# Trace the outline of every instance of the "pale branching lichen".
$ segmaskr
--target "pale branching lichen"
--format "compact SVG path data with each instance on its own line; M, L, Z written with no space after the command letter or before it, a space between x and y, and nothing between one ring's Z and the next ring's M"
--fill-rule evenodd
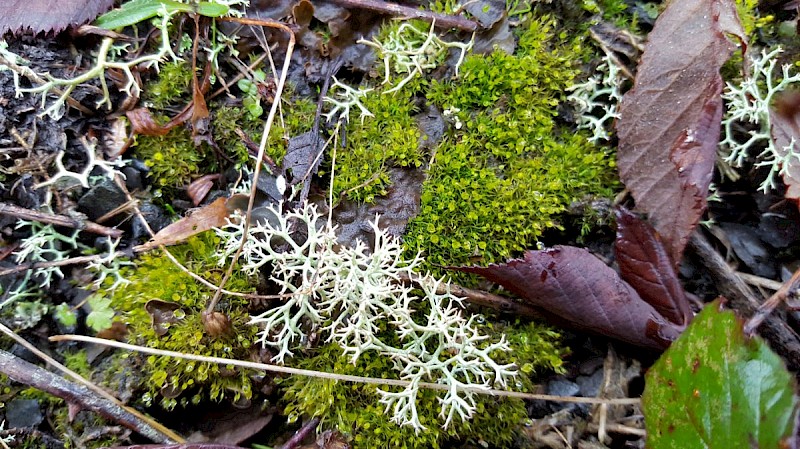
M55 184L63 179L71 179L78 182L81 186L86 188L90 187L90 176L95 168L101 169L109 179L113 179L118 175L124 178L124 174L115 169L126 165L120 158L113 161L106 161L99 157L97 153L98 149L96 143L83 139L82 143L87 156L87 164L81 172L75 172L67 170L63 163L64 151L60 151L56 157L55 162L58 171L46 181L40 183L34 186L35 189Z
M457 417L461 420L470 419L476 408L475 390L487 390L494 386L504 387L518 374L513 364L500 364L493 359L493 353L509 350L505 337L491 343L478 329L473 317L466 318L462 313L461 299L449 293L449 287L443 280L418 275L417 270L422 262L420 256L405 260L401 243L380 228L377 219L369 224L375 236L371 252L362 241L350 248L338 244L333 224L323 219L314 206L307 204L298 210L282 212L281 205L269 208L272 217L249 228L243 252L243 269L252 273L268 263L272 268L270 279L280 287L280 294L287 296L284 303L252 318L252 323L264 326L258 337L262 344L273 347L278 351L273 360L281 364L309 333L308 324L319 327L325 341L337 343L355 364L363 353L374 351L392 359L394 368L409 385L399 392L379 391L380 401L392 415L393 422L420 430L425 428L418 418L417 401L421 382L428 380L447 385L448 389L440 400L445 429ZM219 255L222 264L237 250L244 234L243 224L235 221L216 232L225 244ZM380 337L382 329L392 329L401 343L393 345ZM419 295L413 287L401 281L405 278L419 278Z
M375 117L361 102L361 98L374 89L369 88L365 89L355 89L342 83L335 77L333 77L334 84L330 87L328 96L323 97L323 101L333 105L332 109L327 113L323 115L330 121L339 113L338 117L346 122L349 122L349 117L350 109L354 107L358 108L360 112L360 118L363 125L365 117Z
M80 245L77 240L78 230L75 230L71 236L67 236L60 233L50 224L44 225L35 221L19 220L16 226L16 230L27 226L31 227L31 235L21 240L19 249L14 254L17 264L59 261L68 258L71 250L77 249ZM49 266L26 271L25 281L31 277L37 278L39 287L45 288L50 286L54 278L64 278L64 274L59 266Z
M116 253L121 238L114 240L110 237L107 237L107 252L105 256L97 260L92 261L87 264L88 269L96 273L96 278L92 285L96 288L103 287L107 278L113 283L105 287L107 290L112 291L119 287L131 283L123 275L122 267L129 266L134 266L133 262L119 257Z
M390 84L392 73L406 76L395 85L383 93L392 93L398 91L416 76L421 75L427 70L434 69L443 63L450 48L456 48L460 50L459 58L455 65L456 74L467 53L472 48L473 40L466 43L458 42L445 42L435 34L435 23L432 23L427 32L420 30L424 22L416 21L402 22L398 27L390 27L385 36L380 36L370 41L362 39L357 42L376 48L384 66L384 79L383 84Z
M41 115L48 115L58 120L63 114L64 103L74 89L78 86L95 78L100 80L103 96L96 106L99 107L105 104L110 108L111 104L108 87L105 78L106 69L118 70L123 73L126 81L121 90L129 95L138 96L141 91L133 73L134 68L158 67L159 63L168 57L177 60L178 58L172 50L169 38L169 27L171 19L178 11L169 12L166 8L162 6L158 27L162 37L160 47L156 53L142 55L129 61L121 61L116 59L127 46L115 46L112 38L108 37L103 39L97 54L97 60L94 66L84 73L73 78L58 78L44 73L47 82L36 87L19 89L18 92L25 93L41 94L43 111ZM45 108L47 95L55 89L61 89L62 93L55 101Z
M567 98L576 108L578 129L588 129L593 134L587 139L593 143L597 143L602 140L609 141L611 136L608 130L615 120L619 117L618 106L622 98L621 86L624 80L619 67L607 55L602 58L602 62L597 68L597 73L584 82L570 86L567 90L572 92Z
M772 124L770 116L770 105L775 95L795 83L800 82L800 74L790 75L790 64L782 65L782 79L776 83L773 72L777 63L777 57L783 50L779 47L771 51L763 50L760 57L752 57L749 72L738 86L728 82L722 96L728 108L722 122L724 129L724 138L720 143L725 162L735 167L741 167L745 160L752 156L749 151L755 146L766 146L756 157L755 167L769 167L769 173L758 189L765 193L777 187L777 176L783 174L792 163L800 163L800 149L797 148L793 139L786 148L777 148L771 134ZM735 126L738 122L757 125L757 129L748 131L749 137L744 143L737 140Z

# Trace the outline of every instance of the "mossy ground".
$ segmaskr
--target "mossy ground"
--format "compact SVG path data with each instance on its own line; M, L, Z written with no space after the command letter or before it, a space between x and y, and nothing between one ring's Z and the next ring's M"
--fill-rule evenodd
M369 202L386 193L389 167L410 167L427 170L427 179L422 187L420 214L409 223L405 244L409 254L423 252L429 268L441 272L440 266L500 261L534 245L545 230L559 227L559 217L573 201L591 197L609 197L617 187L611 150L589 144L585 137L559 118L558 108L579 71L577 65L591 54L580 38L566 35L553 18L532 16L518 31L519 44L513 56L496 50L488 55L467 56L456 77L435 80L416 78L391 95L373 79L363 86L375 89L361 100L374 117L354 118L347 124L347 144L338 150L333 184L334 197ZM286 412L291 417L321 416L324 427L335 428L350 436L355 447L438 447L451 439L496 447L510 446L526 417L524 404L518 400L480 397L474 418L442 430L437 392L423 391L418 406L426 429L420 432L393 424L378 401L374 387L294 376L283 381ZM132 283L113 292L103 291L128 328L131 342L157 348L213 356L250 359L257 329L249 324L248 301L230 297L217 307L231 319L233 332L215 339L206 333L200 316L213 292L176 268L164 255L156 252L142 256L126 275ZM229 159L240 165L249 162L248 150L237 130L258 142L263 120L242 107L211 103L213 137L228 157L222 158L206 145L195 146L190 131L180 126L163 137L138 137L135 153L149 165L155 186L173 194L200 175L220 171ZM143 370L143 401L171 409L208 400L236 400L253 396L252 373L243 370L150 355L128 361ZM485 325L490 333L505 332L515 350L507 357L521 368L519 390L530 388L531 375L538 370L559 370L566 350L558 344L559 336L542 325ZM331 344L298 352L291 365L325 371L382 378L394 374L391 361L373 353L364 354L355 365ZM279 164L290 138L310 130L316 104L288 93L283 121L277 119L268 140L268 154ZM170 250L186 267L215 284L223 274L212 256L219 242L208 232ZM170 68L152 84L150 101L158 114L175 104L158 96L175 95L189 85L179 66ZM450 114L442 140L425 146L415 115L431 105ZM151 299L177 304L181 317L159 337L145 306ZM237 273L225 287L237 291L252 291L255 281Z
M404 239L409 253L422 252L433 271L438 266L497 262L533 246L545 230L559 227L559 216L574 201L588 197L610 197L617 187L613 154L609 149L590 144L585 136L557 119L559 106L578 72L577 65L589 51L581 40L556 31L558 24L553 18L544 17L533 19L520 29L518 49L512 56L499 50L487 55L468 56L460 68L458 77L434 81L415 81L393 94L383 94L379 86L362 101L377 117L349 123L349 144L337 157L335 189L358 201L369 201L384 191L387 183L386 168L390 166L418 166L429 160L428 178L422 187L421 213L411 221ZM419 133L414 117L417 106L426 100L442 111L452 111L451 121L441 142L428 153L419 149Z
M517 429L528 419L523 400L478 395L475 416L469 421L456 420L446 429L442 428L443 420L440 416L441 405L438 399L442 393L431 390L421 390L417 403L420 421L426 428L417 432L409 426L401 427L391 421L389 412L378 402L379 398L375 386L296 376L283 380L285 411L290 420L303 416L318 416L322 421L323 426L335 428L349 438L354 449L385 447L404 449L438 448L449 440L468 441L487 447L509 447L517 436ZM559 345L560 334L538 324L495 327L488 323L482 331L495 336L502 332L508 337L513 349L508 354L495 354L499 363L516 363L522 370L518 385L510 387L518 391L530 391L532 374L541 370L561 370L565 349ZM329 344L309 351L294 362L298 367L342 374L382 378L393 372L391 360L373 352L362 355L353 365L336 345Z
M112 299L112 307L119 313L119 318L128 328L130 342L150 347L209 356L243 359L249 359L257 328L248 324L247 300L235 297L227 299L216 308L226 313L233 326L228 334L216 338L206 334L201 315L214 293L178 268L164 254L150 253L139 259L135 270L131 270L126 274L131 283L112 292L100 291ZM142 361L145 395L141 398L148 406L151 401L158 401L164 407L170 409L179 404L185 405L207 399L218 401L224 399L235 401L252 398L251 372L226 366L175 359L163 356L147 356ZM173 255L190 270L215 284L221 280L224 268L217 266L214 256L219 241L210 231L193 237L186 243L169 249ZM152 300L164 301L178 306L175 324L168 325L165 335L157 335L151 314L144 307ZM237 291L251 292L253 281L238 272L229 281L228 288Z

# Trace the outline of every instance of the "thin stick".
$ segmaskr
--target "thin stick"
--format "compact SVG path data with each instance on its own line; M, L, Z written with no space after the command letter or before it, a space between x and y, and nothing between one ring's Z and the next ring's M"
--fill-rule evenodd
M425 10L420 10L412 7L404 6L379 0L331 0L331 3L344 7L363 9L391 15L396 17L420 19L430 23L434 22L436 27L445 29L456 28L464 31L473 32L478 29L478 23L460 16L456 16L443 14Z
M773 291L778 291L783 284L777 281L759 276L754 275L737 271L736 274L741 278L747 283L753 286L766 288Z
M406 380L375 378L339 374L274 365L215 357L209 357L151 348L123 343L117 341L79 335L58 335L49 337L49 341L78 341L92 343L154 355L166 356L202 362L236 366L251 369L293 375L297 375L341 381L377 385L385 385L405 387L412 383ZM526 393L475 387L466 387L463 391L480 394L534 400L544 400L558 402L622 405L633 405L640 404L640 399L636 398L611 399L580 397L573 397ZM433 390L446 391L451 387L443 384L420 382L419 387Z
M464 298L471 303L480 306L487 307L502 312L510 313L531 318L542 318L542 314L536 309L530 306L512 299L497 295L486 291L470 289L456 284L451 284L447 285L438 285L436 294L444 294L448 292L455 296ZM404 283L419 284L419 278L401 274L399 279Z
M279 449L296 449L302 442L310 433L320 422L320 417L314 417L303 424L303 426L288 440L281 446L280 445Z
M800 269L798 269L787 282L782 285L769 299L759 306L753 316L749 319L744 327L745 334L752 336L756 330L763 322L774 310L778 305L792 299L797 295L798 289L800 289Z
M234 18L223 18L220 20L231 21L248 25L263 26L280 29L286 33L289 39L287 46L284 62L276 89L275 97L269 112L264 128L253 174L252 186L256 186L258 181L267 144L270 131L280 104L282 94L288 74L295 42L295 36L289 27L282 23L276 21L264 19ZM251 188L243 229L243 234L240 244L232 258L227 271L221 280L213 297L209 302L206 312L212 312L216 306L223 293L223 289L231 276L249 235L249 231L252 221L252 212L257 192L257 188Z
M10 204L0 202L0 215L7 215L26 220L32 220L86 231L105 236L116 238L121 237L122 231L118 229L110 228L87 220L83 221L78 220L62 215L44 213L20 207Z
M76 402L143 435L156 442L169 442L170 440L181 443L186 442L183 438L164 426L134 409L126 406L113 396L47 355L0 322L0 331L36 355L41 359L77 381L80 385L76 385L46 370L17 358L11 354L0 350L0 370L13 379L67 400ZM100 397L92 396L91 392Z
M107 254L97 254L99 255L81 256L60 260L24 264L4 269L0 269L0 277L8 275L37 269L63 266L94 262L107 258ZM126 253L119 251L114 254L114 258L121 257L126 257Z

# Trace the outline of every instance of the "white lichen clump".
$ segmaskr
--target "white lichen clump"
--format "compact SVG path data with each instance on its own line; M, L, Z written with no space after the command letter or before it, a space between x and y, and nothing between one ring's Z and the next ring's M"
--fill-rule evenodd
M771 134L770 105L775 95L800 80L800 74L790 75L790 64L782 65L782 79L776 83L772 74L777 62L776 58L783 50L779 47L769 52L763 50L761 56L752 57L749 72L738 86L727 82L722 96L728 108L722 122L724 129L724 138L720 143L724 161L734 167L741 167L745 160L751 156L750 149L754 146L766 146L757 156L756 167L769 167L769 173L758 189L764 192L776 188L778 175L783 173L793 163L800 163L800 153L793 139L787 147L777 148ZM741 143L737 140L734 128L737 123L747 123L758 125L757 129L748 131L750 137L746 141Z
M252 318L252 323L261 325L260 342L277 350L274 361L281 363L304 341L313 327L325 341L339 344L354 364L365 351L376 351L392 359L401 379L409 381L409 385L399 392L379 391L382 402L396 423L424 429L417 415L416 400L421 382L435 382L448 386L441 400L441 414L446 428L456 416L463 420L470 418L476 409L474 391L506 386L517 373L515 366L496 363L491 356L496 351L509 351L505 337L494 343L479 332L474 317L464 317L460 298L450 294L448 283L430 276L420 276L417 272L422 260L419 256L410 260L404 259L402 245L378 226L378 219L370 223L376 239L372 251L362 241L351 248L338 244L334 227L329 220L324 220L313 205L306 204L302 209L281 213L281 205L268 207L273 216L250 227L242 255L242 268L253 274L266 264L271 267L270 279L278 285L285 302ZM241 221L234 221L224 228L215 230L223 242L219 263L225 263L236 251L245 232ZM395 332L402 344L396 347L384 341L380 335L388 330ZM402 281L409 278L418 279L418 289Z
M391 72L405 76L399 83L383 93L392 93L399 90L416 76L421 75L428 70L434 69L444 62L449 48L456 48L460 50L459 57L455 65L455 76L467 53L472 48L473 39L466 43L458 42L445 42L435 34L435 22L431 24L430 29L426 32L421 30L412 22L404 22L390 32L382 41L375 39L371 41L362 39L357 42L368 45L377 50L384 65L384 78L383 85L391 82Z
M609 141L611 137L608 131L615 119L619 118L618 105L622 98L621 86L624 80L619 67L607 55L602 59L602 63L597 68L597 74L589 78L586 82L570 86L567 90L572 92L566 99L575 106L578 129L587 129L592 132L592 136L587 139L594 144L602 140Z
M361 99L368 93L374 90L370 88L364 89L355 89L347 85L342 83L334 76L332 85L327 96L323 97L323 101L333 105L332 109L327 113L323 114L329 123L338 113L338 118L345 122L349 122L350 110L354 107L359 108L361 123L363 124L365 117L375 117L361 102Z

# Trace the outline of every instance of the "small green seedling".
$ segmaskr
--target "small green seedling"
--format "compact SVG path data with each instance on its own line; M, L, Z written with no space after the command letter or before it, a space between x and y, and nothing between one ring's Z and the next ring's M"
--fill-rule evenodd
M250 115L254 118L259 118L264 112L260 102L260 95L258 89L258 84L266 81L266 73L262 70L259 69L252 72L253 80L247 79L242 79L237 82L237 86L244 93L243 105Z

